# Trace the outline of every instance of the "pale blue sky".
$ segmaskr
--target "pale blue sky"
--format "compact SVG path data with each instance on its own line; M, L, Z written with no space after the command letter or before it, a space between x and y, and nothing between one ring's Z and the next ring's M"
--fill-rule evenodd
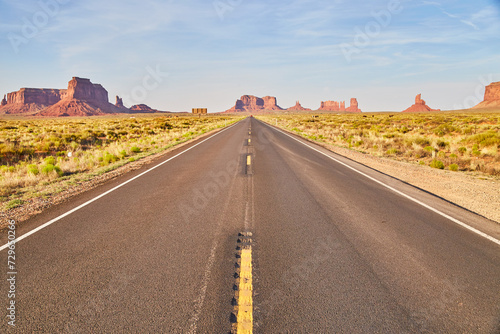
M400 111L411 105L419 92L432 108L450 109L475 104L484 92L484 84L500 80L500 0L398 1L324 0L315 1L237 0L141 0L89 0L83 1L59 0L0 0L0 93L4 94L24 87L65 88L72 76L86 77L106 88L113 103L115 95L123 96L126 105L145 103L154 108L177 111L206 106L212 112L229 109L242 94L277 96L280 107L291 107L299 99L303 106L315 109L325 100L347 100L356 96L363 111ZM160 71L154 78L150 72Z

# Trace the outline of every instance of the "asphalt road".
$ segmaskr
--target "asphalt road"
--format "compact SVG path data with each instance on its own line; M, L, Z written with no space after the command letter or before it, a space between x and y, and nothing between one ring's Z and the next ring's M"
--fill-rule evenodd
M0 332L45 333L226 333L230 330L235 266L235 252L239 232L252 232L254 333L500 333L500 245L459 225L451 217L500 240L499 225L422 191L304 141L295 139L253 118L248 118L203 142L199 140L175 151L151 165L121 177L34 217L16 229L18 237L84 204L77 210L16 243L15 328L9 327L6 315L0 322ZM0 283L0 301L7 316L9 284L5 278ZM3 277L8 277L6 248L2 252ZM1 236L2 246L8 241L4 232ZM87 202L113 189L102 198Z

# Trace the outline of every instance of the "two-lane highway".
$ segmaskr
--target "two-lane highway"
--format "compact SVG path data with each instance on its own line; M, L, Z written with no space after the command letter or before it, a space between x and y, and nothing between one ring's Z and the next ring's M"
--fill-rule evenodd
M252 232L251 256L253 303L253 331L259 333L497 333L500 329L500 245L458 224L454 219L484 231L496 241L500 235L498 225L384 175L282 132L253 118L249 118L209 138L172 152L139 177L132 179L144 170L127 175L34 217L16 230L19 236L76 208L80 208L17 243L16 332L67 333L127 332L156 333L227 333L231 328L235 278L235 254L239 232ZM1 280L0 291L6 311L9 286L7 280ZM5 278L7 274L7 253L2 250ZM9 329L5 316L0 326L1 333ZM92 200L110 190L104 197ZM2 234L3 245L8 238Z

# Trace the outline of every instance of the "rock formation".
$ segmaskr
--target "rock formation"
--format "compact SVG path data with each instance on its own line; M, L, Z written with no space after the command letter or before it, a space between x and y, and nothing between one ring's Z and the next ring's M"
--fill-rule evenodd
M418 94L415 99L415 104L402 112L421 112L436 111L440 111L440 109L433 109L426 105L426 102L421 98L421 94Z
M122 98L121 98L118 96L116 96L116 99L115 106L119 108L125 108L125 106L124 106Z
M153 113L160 112L159 110L153 109L147 105L143 104L138 104L140 105L135 105L130 108L129 110L134 113Z
M358 107L358 102L356 98L351 98L350 103L350 107L349 107L345 110L348 112L362 112Z
M329 101L321 102L321 106L318 110L337 112L361 112L361 111L358 107L358 103L356 98L351 98L350 103L350 107L346 108L345 105L345 101L338 102L336 101Z
M100 84L93 84L89 79L74 77L69 81L66 96L63 98L68 100L70 99L81 100L91 102L102 102L109 103L107 90L103 88Z
M71 81L69 81L66 93L67 94L61 95L61 100L40 112L39 115L44 116L92 116L113 113L121 113L124 111L109 102L107 90L103 88L100 84L94 84L88 79L73 77Z
M317 110L332 111L345 111L345 102L343 102L343 104L344 108L341 108L340 103L336 101L322 101L319 109Z
M264 110L283 110L282 108L277 105L277 98L275 97L267 96L263 98L264 102Z
M18 91L7 94L7 104L37 104L41 105L46 106L52 105L60 101L62 97L66 94L66 90L54 89L45 89L27 88L23 88Z
M5 95L0 106L0 113L9 114L33 114L42 110L51 105L56 103L66 94L66 90L52 89L23 88L16 92L8 93L5 98Z
M67 89L47 89L23 88L16 92L9 93L2 101L0 107L0 113L5 114L21 114L43 116L91 116L118 113L149 113L162 112L143 105L134 106L129 110L123 104L123 100L118 96L116 96L116 105L109 103L107 90L100 85L92 83L89 79L74 77L69 81Z
M250 112L261 111L270 110L268 111L275 110L284 110L277 105L277 101L276 97L267 96L263 98L258 97L249 95L245 95L240 98L236 103L234 107L225 112L243 112L247 111Z
M500 82L495 82L485 87L485 90L484 101L480 103L474 107L472 108L483 108L496 107L500 107Z
M291 107L285 110L290 111L310 111L311 109L306 108L302 107L299 101L297 101L295 106Z
M101 115L107 113L119 113L124 111L109 103L108 98L108 93L100 84L94 84L88 79L74 77L68 84L68 89L51 89L23 88L18 91L7 94L7 98L2 101L0 112L8 114L26 114L46 116L78 116Z

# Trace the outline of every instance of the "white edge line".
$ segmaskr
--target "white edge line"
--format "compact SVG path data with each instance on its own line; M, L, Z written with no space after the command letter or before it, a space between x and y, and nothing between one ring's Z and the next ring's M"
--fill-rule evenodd
M0 251L2 251L11 245L11 244L16 243L41 230L69 215L83 208L105 196L129 183L137 179L155 169L165 164L183 154L203 143L220 134L238 124L240 122L236 122L236 123L220 131L196 144L155 166L128 180L92 199L53 219L24 234L13 241L6 244L0 247Z
M325 156L365 177L400 195L420 205L429 210L434 212L471 231L489 240L498 245L500 245L500 240L497 239L475 228L470 226L463 222L440 211L400 191L380 181L333 157L321 151L299 139L275 127L273 127L276 131L280 132L289 137L310 148L315 151L320 153ZM271 126L263 121L264 124Z

